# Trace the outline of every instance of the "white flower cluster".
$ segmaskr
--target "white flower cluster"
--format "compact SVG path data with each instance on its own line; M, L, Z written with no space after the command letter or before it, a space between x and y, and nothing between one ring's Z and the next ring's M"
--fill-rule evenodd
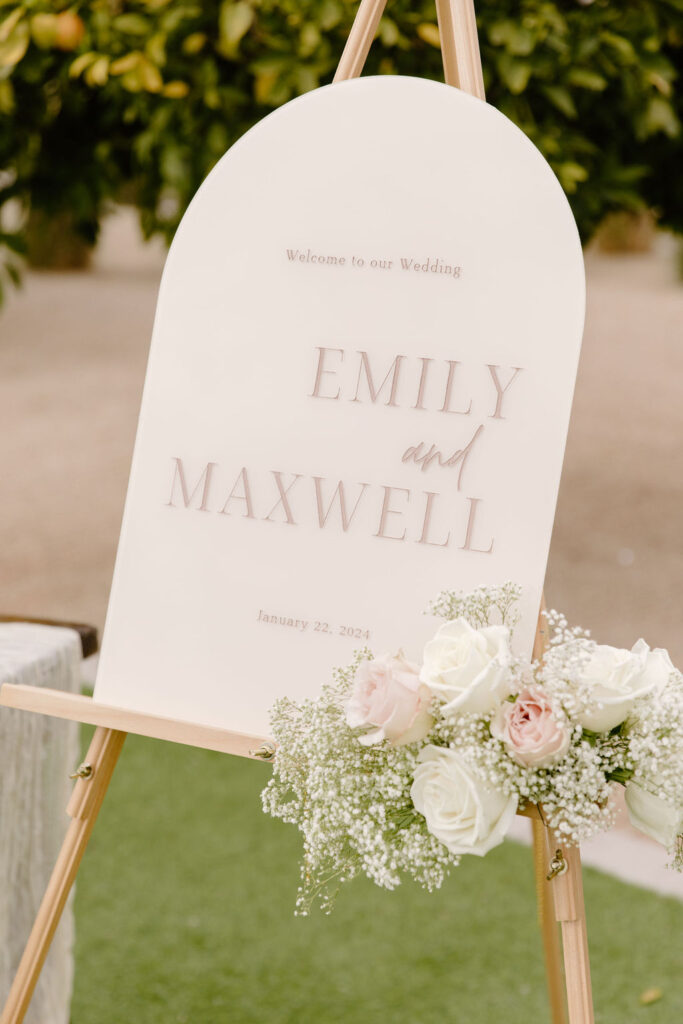
M641 639L630 652L597 644L581 629L570 629L561 614L547 614L553 637L542 661L526 665L511 652L510 637L520 590L512 583L464 594L442 593L430 609L447 620L426 647L419 668L400 655L375 658L365 649L324 688L320 698L297 705L284 698L273 708L272 725L277 747L273 777L262 794L264 810L298 827L304 836L304 860L296 912L306 913L315 902L329 912L341 884L362 872L383 888L394 889L406 873L431 891L465 853L482 856L504 838L515 812L526 805L538 805L546 822L564 843L576 843L612 825L611 795L616 784L624 785L632 823L667 846L678 867L683 867L683 681L664 650L651 650Z
M386 742L376 746L360 744L357 731L346 723L346 707L358 669L371 658L370 651L361 651L348 669L337 670L334 683L324 687L321 698L297 705L285 698L277 702L272 713L273 733L278 745L273 776L262 794L264 811L298 826L303 834L304 852L296 913L306 914L314 902L329 912L340 885L362 872L382 887L393 889L400 883L402 874L407 873L429 890L440 887L449 866L459 861L426 827L424 818L418 814L409 796L419 752L417 744L399 746Z
M501 623L505 624L512 632L518 620L517 606L520 596L520 587L509 581L499 586L480 586L469 592L442 591L430 604L426 612L447 621L464 618L474 627L483 627L491 624L496 613Z

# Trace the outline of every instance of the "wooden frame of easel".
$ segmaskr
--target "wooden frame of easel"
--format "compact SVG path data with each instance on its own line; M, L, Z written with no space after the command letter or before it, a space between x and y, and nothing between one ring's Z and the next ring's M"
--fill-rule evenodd
M84 762L75 773L76 781L67 809L71 821L3 1011L0 1024L21 1024L24 1017L127 734L132 733L269 761L275 749L264 739L102 705L87 697L8 683L0 689L0 704L97 726ZM532 819L535 872L540 925L543 939L552 1024L594 1024L580 855L578 847L567 848L548 830L538 807L521 812ZM446 83L484 100L484 88L473 0L436 0ZM362 0L333 81L345 80L360 76L387 0ZM533 657L539 657L545 648L545 620L540 614ZM565 973L562 979L557 921L561 924Z

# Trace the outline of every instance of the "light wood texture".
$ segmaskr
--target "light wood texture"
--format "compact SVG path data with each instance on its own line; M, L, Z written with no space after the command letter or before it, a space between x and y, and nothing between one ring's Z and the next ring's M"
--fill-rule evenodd
M14 708L46 714L56 717L174 742L248 757L265 742L265 738L189 723L179 720L144 714L99 703L88 697L45 688L39 688L15 684L4 684L0 689L0 704Z
M445 82L484 100L485 94L473 0L435 0L441 43ZM366 61L373 40L386 5L386 0L362 0L358 10L333 80L337 82L359 77Z
M540 812L536 804L527 804L517 810L517 815L534 820L542 820Z
M125 738L125 733L99 727L95 733L86 758L93 768L91 778L77 780L69 807L74 815L54 868L0 1020L0 1024L21 1024L25 1015L53 936L65 905Z
M547 829L540 816L532 819L534 864L538 917L538 921L543 943L546 977L552 1024L566 1024L565 986L562 970L559 931L553 908L551 885L547 880L548 866L552 856L549 850Z
M386 0L362 0L355 18L333 80L337 82L359 77L366 60L380 20L386 4Z
M439 25L445 80L447 84L455 86L484 101L485 95L474 5L472 0L436 0L437 19Z
M552 856L549 848L548 831L539 809L534 807L536 813L532 819L533 852L538 918L542 938L546 971L546 977L552 1024L566 1024L565 987L561 963L561 954L558 927L554 911L551 883L547 881L548 866ZM542 657L548 645L547 622L545 615L545 598L543 595L540 609L532 657L536 660Z
M564 956L567 1002L570 1024L594 1024L591 980L580 851L578 847L564 847L555 840L551 833L549 837L551 848L560 848L568 867L565 873L556 877L552 882L557 920L561 922Z

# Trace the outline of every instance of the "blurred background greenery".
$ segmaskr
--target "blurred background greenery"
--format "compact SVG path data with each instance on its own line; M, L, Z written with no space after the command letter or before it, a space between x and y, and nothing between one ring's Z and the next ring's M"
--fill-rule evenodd
M331 80L357 6L353 0L81 0L69 5L47 0L0 0L0 280L18 279L22 253L35 265L83 266L97 238L100 220L112 200L136 205L145 237L160 233L169 240L199 184L227 148L255 122L281 103ZM683 177L680 173L682 101L674 86L683 61L683 0L630 0L625 6L605 0L478 0L477 13L488 100L521 126L549 160L569 197L582 237L587 242L609 212L653 210L662 225L683 232ZM443 76L433 0L391 0L367 64L367 73Z

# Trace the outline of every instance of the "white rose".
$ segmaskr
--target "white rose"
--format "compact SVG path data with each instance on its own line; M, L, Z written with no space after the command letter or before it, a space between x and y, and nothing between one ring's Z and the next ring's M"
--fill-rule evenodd
M461 713L471 712L483 714L494 709L507 694L507 673L510 662L509 629L499 625L474 630L463 617L444 624L425 648L420 678L434 694L442 698L446 703L443 709L446 713L457 711Z
M625 798L630 820L634 826L671 851L675 843L677 836L683 833L683 809L675 806L637 782L631 781L625 786ZM652 784L652 789L657 789L656 784Z
M485 785L471 770L461 756L451 749L428 745L421 751L411 790L411 798L416 809L425 817L428 830L454 854L473 854L482 856L501 843L516 812L518 799L516 795L505 795Z
M651 650L641 638L630 651L598 644L582 673L579 681L590 686L592 699L590 709L578 714L578 720L583 727L597 733L604 733L621 724L628 716L636 699L663 688L673 668L668 653L662 649Z

